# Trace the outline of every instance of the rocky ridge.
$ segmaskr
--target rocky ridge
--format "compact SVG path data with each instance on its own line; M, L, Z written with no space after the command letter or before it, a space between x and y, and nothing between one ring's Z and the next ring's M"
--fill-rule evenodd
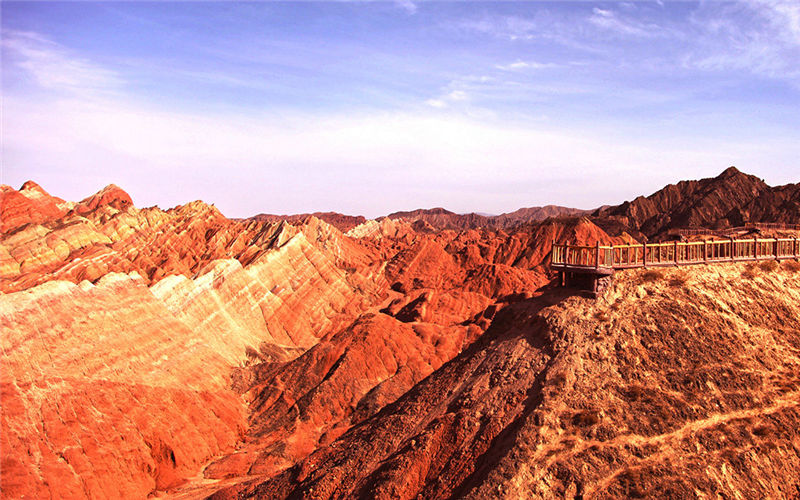
M717 177L671 184L647 197L641 196L617 206L596 210L593 214L596 218L615 220L627 226L632 234L638 231L651 238L662 235L672 228L689 227L704 227L717 229L742 225L747 222L767 222L800 223L800 190L796 184L775 187L771 187L757 177L743 173L734 167L729 167Z
M447 229L452 230L462 230L486 228L509 230L522 225L529 225L541 222L549 218L570 217L578 217L587 215L592 211L551 205L546 206L522 208L512 212L494 216L474 213L458 214L442 208L420 209L409 211L396 212L388 215L386 219L404 221L410 223L418 230L435 231Z

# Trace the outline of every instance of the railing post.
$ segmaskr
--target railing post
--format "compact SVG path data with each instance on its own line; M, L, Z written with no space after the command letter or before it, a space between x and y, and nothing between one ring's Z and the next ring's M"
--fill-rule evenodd
M703 252L704 262L707 263L708 263L708 257L707 240L704 239L703 242Z
M799 257L798 252L798 238L796 237L794 237L793 253L796 260Z
M777 237L775 238L774 239L774 251L775 259L778 260L779 260L779 242Z
M678 243L677 239L674 243L674 258L675 264L677 267L679 262L678 253Z
M758 239L756 235L754 235L754 253L753 251L754 256L754 260L758 261Z
M643 267L647 268L646 256L647 250L647 246L646 242L644 242L642 248L643 252L642 261Z
M599 239L596 243L595 254L595 269L599 269L600 265L600 244Z
M730 258L733 262L736 259L735 254L735 245L736 241L732 235L730 238L729 236L730 242Z

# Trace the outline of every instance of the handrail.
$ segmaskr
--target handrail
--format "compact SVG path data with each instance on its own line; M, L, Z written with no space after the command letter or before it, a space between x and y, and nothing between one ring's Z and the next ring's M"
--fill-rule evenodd
M602 245L598 243L594 246L583 245L553 244L551 255L551 268L561 268L609 270L654 266L676 266L702 263L750 261L768 259L778 260L787 259L800 259L800 240L796 238L760 238L754 237L746 239L709 240L705 241L631 244L615 245Z
M702 227L697 227L675 228L668 231L668 234L684 236L709 235L714 235L722 237L726 237L732 233L756 229L773 230L800 230L800 224L780 223L766 223L760 222L758 223L746 223L742 226L714 229Z

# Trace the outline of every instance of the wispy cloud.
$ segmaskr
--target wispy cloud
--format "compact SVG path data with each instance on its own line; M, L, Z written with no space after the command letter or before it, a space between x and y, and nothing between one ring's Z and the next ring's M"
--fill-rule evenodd
M95 64L84 58L74 55L64 47L37 33L11 30L3 30L2 45L8 57L4 57L4 65L10 63L22 69L35 79L38 85L46 89L70 92L99 91L111 91L120 87L123 82L122 78L115 72Z
M468 96L467 92L466 92L462 90L453 90L446 96L450 99L454 101L462 101L467 100L469 96Z
M752 74L770 78L797 81L800 75L800 2L785 0L751 0L744 2L703 2L679 15L665 15L662 7L620 3L605 7L590 7L580 3L568 13L555 14L547 9L533 10L529 16L484 14L479 17L460 21L456 26L461 30L490 36L546 51L547 44L556 44L570 49L593 54L595 66L607 62L626 69L637 69L652 74L661 72L671 77L679 69L704 72L724 72L747 71ZM553 64L521 59L512 62L495 65L496 69L506 71L553 68ZM570 57L580 57L580 53L573 52Z
M590 23L608 32L614 33L618 35L627 36L643 37L645 38L662 36L662 30L660 26L654 23L646 23L633 19L620 17L619 14L611 10L594 7L592 16L588 19Z
M411 0L396 0L397 5L408 13L413 15L417 12L418 8L417 4Z
M530 69L536 70L543 69L560 67L560 64L552 63L542 63L534 61L526 61L518 60L512 63L495 65L495 68L500 70L507 71Z
M444 100L440 99L427 99L424 103L431 107L440 109L445 108L447 107L447 103Z
M800 45L800 4L795 1L767 0L754 0L754 6L760 10L761 15L767 18L776 29L780 37L792 44Z
M789 154L800 154L798 147L776 141L768 147L758 143L731 143L702 140L657 144L631 137L624 140L597 129L560 130L539 125L507 125L498 120L474 119L440 110L433 113L261 116L186 114L151 109L138 103L109 100L89 102L72 98L55 103L24 102L14 98L7 100L4 119L7 177L18 183L30 176L70 185L80 181L81 197L102 184L116 181L130 191L139 205L159 204L169 206L197 197L216 203L229 216L243 216L263 211L298 212L331 209L374 216L402 208L443 204L457 210L507 211L535 203L559 203L587 207L621 200L682 176L712 175L728 164L745 165L767 160L785 168ZM614 179L637 172L636 181L622 186ZM96 165L114 165L113 171L99 172ZM486 191L486 185L495 186L496 193ZM650 165L646 176L639 166ZM764 150L776 152L764 157Z
M634 22L620 19L610 11L596 8L588 13L582 8L569 15L557 15L546 9L538 9L528 16L516 15L485 15L481 17L462 20L452 25L454 29L466 32L471 32L519 43L531 43L538 42L551 43L588 53L604 53L605 49L598 45L598 37L609 33L642 36L651 36L647 30L656 30L656 26L638 25Z
M800 85L800 67L797 63L800 58L800 4L769 0L754 0L749 2L730 5L725 4L720 6L710 4L696 11L690 19L698 31L695 35L695 48L682 56L681 61L683 67L708 71L746 71L764 77L793 81L795 85Z
M459 89L453 89L436 98L427 99L424 103L431 107L441 109L449 107L452 104L469 101L470 99L470 95L467 91Z
M485 16L480 19L466 19L453 24L456 29L480 33L499 38L511 40L530 39L534 38L538 25L534 19L517 16Z

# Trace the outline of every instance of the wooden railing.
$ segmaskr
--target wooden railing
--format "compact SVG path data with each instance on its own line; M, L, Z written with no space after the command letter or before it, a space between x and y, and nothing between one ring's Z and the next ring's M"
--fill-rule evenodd
M796 231L800 230L800 224L776 223L745 223L745 225L733 227L717 229L698 227L677 228L669 230L667 234L685 236L714 235L724 237L734 233L752 230L756 229L761 230L791 230Z
M690 242L676 242L604 246L600 245L590 246L553 244L551 267L558 269L622 269L644 267L673 266L721 262L737 262L772 259L776 260L791 259L800 259L800 241L796 238L777 238L765 239L753 238L751 239L733 239Z
M779 230L800 230L800 224L778 223L745 223L744 228L747 229L756 229Z

